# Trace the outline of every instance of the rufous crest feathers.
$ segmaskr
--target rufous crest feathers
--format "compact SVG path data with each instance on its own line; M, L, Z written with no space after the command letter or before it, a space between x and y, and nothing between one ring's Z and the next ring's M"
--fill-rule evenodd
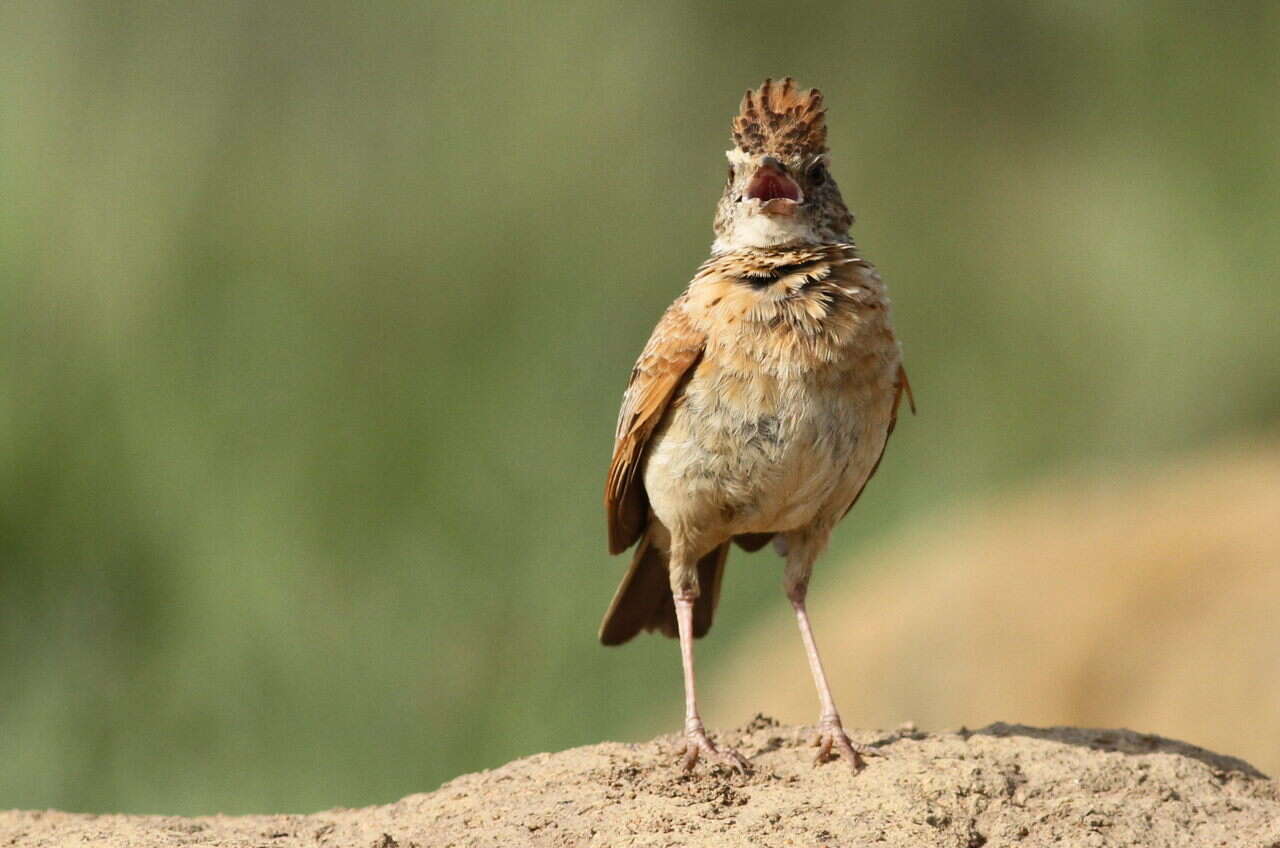
M821 92L816 89L799 90L792 78L787 77L779 82L767 78L758 90L747 90L732 124L733 139L738 148L749 154L768 153L788 158L800 155L820 154L827 151L826 140L825 109Z

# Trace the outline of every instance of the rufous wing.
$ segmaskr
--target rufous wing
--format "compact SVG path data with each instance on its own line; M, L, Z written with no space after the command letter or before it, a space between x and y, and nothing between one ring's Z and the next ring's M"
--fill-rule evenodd
M694 327L686 311L686 298L682 295L668 309L658 323L632 372L619 415L612 458L605 487L605 497L610 553L617 554L634 544L644 530L649 507L640 467L648 441L701 356L705 345L705 335Z

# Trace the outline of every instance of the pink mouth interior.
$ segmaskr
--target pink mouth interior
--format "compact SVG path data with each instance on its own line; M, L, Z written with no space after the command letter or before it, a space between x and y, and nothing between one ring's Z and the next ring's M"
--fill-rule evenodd
M748 187L746 197L750 199L758 199L765 202L776 199L785 199L798 202L801 196L798 185L788 177L770 167L760 169Z

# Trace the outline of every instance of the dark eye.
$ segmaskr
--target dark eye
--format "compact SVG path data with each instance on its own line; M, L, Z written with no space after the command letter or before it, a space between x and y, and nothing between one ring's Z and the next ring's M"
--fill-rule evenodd
M826 182L828 177L826 168L823 162L819 161L810 166L808 173L809 181L814 185L821 185Z
M727 184L732 184L735 174L733 166L729 165L728 169L727 180Z

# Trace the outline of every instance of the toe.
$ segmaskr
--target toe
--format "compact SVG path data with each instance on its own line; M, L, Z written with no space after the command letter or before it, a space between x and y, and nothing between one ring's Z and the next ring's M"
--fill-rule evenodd
M686 739L682 753L682 766L685 771L693 770L700 758L712 764L724 766L732 771L744 774L751 770L751 764L735 750L727 748L719 749L704 735L691 735Z
M730 749L724 752L723 759L730 769L735 771L741 774L745 774L751 771L752 767L748 760L735 750Z
M846 760L855 774L865 767L864 753L871 753L852 742L842 728L835 728L821 731L814 744L820 747L814 761L815 766L828 762L841 756Z
M856 774L865 766L865 762L859 750L849 743L846 737L841 746L842 751L852 770Z
M830 734L821 734L815 742L819 749L814 760L814 765L816 766L827 762L830 758L834 740Z

